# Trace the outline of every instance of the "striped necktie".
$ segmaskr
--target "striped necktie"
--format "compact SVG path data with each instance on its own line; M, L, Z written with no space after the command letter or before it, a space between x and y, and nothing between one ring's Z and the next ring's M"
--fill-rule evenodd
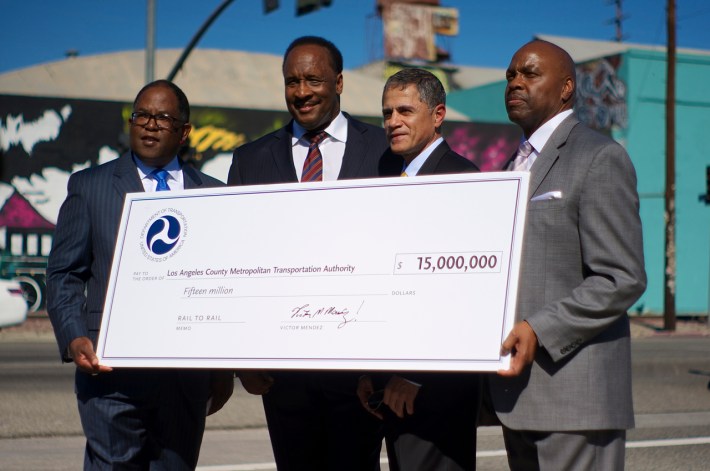
M318 132L307 132L304 136L310 143L307 156L303 168L301 179L302 182L317 181L322 181L323 172L322 159L322 155L318 146L327 136L327 132L322 131Z

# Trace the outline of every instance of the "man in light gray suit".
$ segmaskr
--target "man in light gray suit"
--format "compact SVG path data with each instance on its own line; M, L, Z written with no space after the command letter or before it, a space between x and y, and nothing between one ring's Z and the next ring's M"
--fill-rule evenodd
M530 172L529 200L523 248L516 324L501 348L512 355L510 368L488 377L490 401L503 427L509 463L512 470L618 470L624 467L625 431L634 425L631 384L629 320L626 311L644 291L646 283L635 171L625 150L613 140L584 126L572 114L575 86L575 64L566 52L550 42L531 41L516 52L506 72L505 103L509 118L521 127L525 139L518 154L507 168Z

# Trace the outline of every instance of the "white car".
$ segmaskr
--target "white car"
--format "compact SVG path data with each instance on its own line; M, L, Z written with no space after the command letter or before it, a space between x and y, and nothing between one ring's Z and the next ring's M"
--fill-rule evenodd
M28 310L28 306L23 294L20 284L16 280L0 279L0 328L22 324L26 319Z

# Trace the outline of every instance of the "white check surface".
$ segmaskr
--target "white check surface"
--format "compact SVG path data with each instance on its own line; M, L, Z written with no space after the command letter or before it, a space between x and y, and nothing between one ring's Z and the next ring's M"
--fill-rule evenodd
M506 172L459 175L270 185L127 195L97 349L101 363L112 366L151 367L267 368L495 371L507 367L509 358L500 356L500 345L513 324L527 191L527 173Z

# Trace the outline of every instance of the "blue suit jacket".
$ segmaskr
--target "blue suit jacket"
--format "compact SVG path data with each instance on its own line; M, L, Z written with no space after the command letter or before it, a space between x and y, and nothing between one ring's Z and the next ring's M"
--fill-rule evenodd
M47 270L48 313L53 325L62 359L68 362L67 349L70 342L77 337L86 336L95 342L98 334L111 266L125 195L130 192L144 192L132 155L128 153L115 160L99 166L81 171L71 176L68 185L68 195L60 210ZM182 166L185 189L206 187L223 186L222 182L199 172L188 166Z

